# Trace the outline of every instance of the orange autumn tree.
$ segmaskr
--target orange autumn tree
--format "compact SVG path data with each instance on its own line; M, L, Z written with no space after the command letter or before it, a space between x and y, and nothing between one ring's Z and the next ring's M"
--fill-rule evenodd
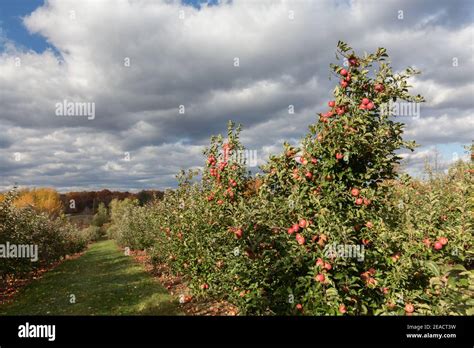
M52 217L58 217L63 211L63 207L61 202L59 193L55 190L51 188L37 188L33 189L24 189L19 192L18 198L14 201L14 205L20 208L27 207L31 207L36 211L40 213L45 213Z

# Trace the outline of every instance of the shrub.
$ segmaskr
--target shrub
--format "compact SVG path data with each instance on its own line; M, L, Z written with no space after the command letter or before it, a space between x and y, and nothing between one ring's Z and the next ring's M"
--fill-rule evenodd
M62 217L54 219L44 213L39 213L31 207L25 207L21 208L16 206L17 193L13 191L6 194L4 198L0 203L0 245L10 244L35 245L38 247L38 253L39 261L33 262L27 258L0 258L0 273L2 277L13 275L19 275L52 263L67 255L81 251L87 245L87 240L70 224Z

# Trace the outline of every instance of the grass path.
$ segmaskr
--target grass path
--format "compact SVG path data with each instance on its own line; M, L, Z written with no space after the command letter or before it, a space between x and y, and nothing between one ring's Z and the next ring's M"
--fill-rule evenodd
M113 241L102 241L94 244L79 258L66 261L20 291L15 297L13 302L6 305L0 306L0 315L180 315L178 304L168 292L146 272L142 266L120 252ZM69 303L74 295L76 303Z

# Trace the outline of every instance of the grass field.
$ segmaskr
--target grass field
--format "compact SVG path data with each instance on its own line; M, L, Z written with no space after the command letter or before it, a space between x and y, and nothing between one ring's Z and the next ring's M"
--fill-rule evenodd
M177 301L138 264L128 257L122 254L113 241L101 241L90 246L88 250L79 258L66 261L40 279L25 287L15 298L13 302L0 307L0 315L180 315Z

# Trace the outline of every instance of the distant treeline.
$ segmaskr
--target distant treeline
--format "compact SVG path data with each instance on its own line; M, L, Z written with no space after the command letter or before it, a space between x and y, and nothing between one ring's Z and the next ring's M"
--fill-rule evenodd
M163 197L163 192L155 190L143 190L137 193L123 192L112 191L105 189L100 191L80 192L69 192L64 194L60 194L60 199L66 214L75 214L79 213L88 214L96 213L100 203L104 203L108 207L111 201L114 199L122 200L128 198L133 199L137 199L141 205L145 204L151 201L155 198L160 199Z
M100 191L80 192L72 192L61 194L52 188L34 188L32 189L19 189L12 203L17 207L22 208L30 207L39 213L46 213L53 217L57 217L63 213L68 214L95 214L100 203L103 203L107 208L113 199L122 200L126 198L138 200L141 206L151 201L155 198L160 200L163 196L163 192L155 190L143 190L137 193L123 192L115 192L105 189ZM5 194L0 192L0 203L5 199Z

